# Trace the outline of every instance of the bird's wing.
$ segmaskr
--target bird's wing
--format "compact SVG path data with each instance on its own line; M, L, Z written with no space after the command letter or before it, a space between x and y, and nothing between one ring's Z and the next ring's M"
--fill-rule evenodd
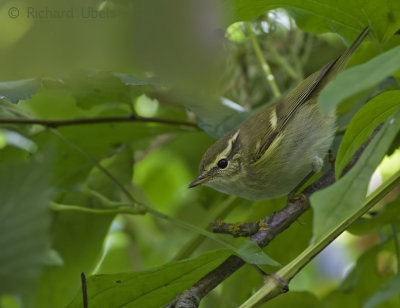
M261 137L261 142L252 161L256 161L261 158L279 134L286 126L289 121L300 107L318 95L324 86L339 72L344 68L351 56L367 35L369 31L369 25L361 33L349 48L340 56L327 64L320 70L312 74L303 81L287 95L276 103L275 108L266 108L264 116L269 117L271 123L276 118L276 125L269 125L268 128ZM261 116L264 110L260 111ZM312 101L316 103L317 99Z

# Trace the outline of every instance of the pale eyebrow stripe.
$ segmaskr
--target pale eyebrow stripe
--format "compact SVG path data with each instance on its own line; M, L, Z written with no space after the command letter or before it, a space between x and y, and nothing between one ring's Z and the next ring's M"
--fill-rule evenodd
M228 140L226 148L217 156L215 160L206 167L207 170L211 169L211 167L215 166L220 159L225 158L226 158L231 151L234 143L237 139L239 135L240 131L239 128L232 137Z

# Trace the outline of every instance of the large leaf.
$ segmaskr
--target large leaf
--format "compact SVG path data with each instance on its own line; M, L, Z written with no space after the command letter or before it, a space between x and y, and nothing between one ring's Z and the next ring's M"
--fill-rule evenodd
M32 138L33 142L38 145L39 152L48 152L53 158L55 163L51 171L51 182L54 187L59 188L64 188L74 186L84 182L88 174L92 167L92 163L85 157L75 149L59 138L49 130L45 130Z
M351 121L341 142L337 155L335 166L336 177L338 178L357 150L369 137L376 127L387 119L400 105L400 90L390 91L382 93L370 101L358 111Z
M400 128L400 111L398 110L387 122L373 139L363 153L354 167L343 177L334 184L323 190L314 193L311 197L311 202L314 212L314 222L313 229L315 238L319 238L344 221L362 207L366 197L369 181L372 174L383 158Z
M133 160L134 154L129 146L123 146L116 154L111 157L104 159L101 163L107 170L112 176L118 179L119 183L126 185L130 184L132 179L133 174ZM89 188L94 190L100 193L106 197L111 200L118 200L121 196L121 192L106 174L100 169L95 167L91 171L88 177L87 184Z
M20 163L3 163L0 167L0 288L0 294L9 293L26 295L34 290L44 265L49 263L52 258L50 254L50 215L48 207L49 195L51 190L49 186L48 171L44 164L44 156L41 162Z
M130 92L128 86L116 76L107 72L99 72L89 76L85 73L80 72L72 75L65 80L65 86L73 95L77 101L77 105L85 109L89 109L102 104L129 103L130 101ZM133 79L132 75L131 79Z
M126 273L107 275L95 275L87 278L88 306L109 308L120 307L162 307L172 300L177 295L182 292L210 271L214 269L226 259L230 254L230 250L219 250L204 254L196 258L175 262L169 263L158 268L140 272ZM76 308L83 307L82 302L82 293L79 291L75 298L68 308Z
M383 207L377 214L370 218L360 218L349 227L348 231L354 234L359 235L368 234L379 231L383 227L390 224L394 224L396 226L400 229L400 197L390 202Z
M175 127L167 127L160 125L141 123L123 123L113 124L102 124L62 127L58 129L59 134L46 130L37 135L31 139L38 145L40 151L48 145L53 148L56 162L53 172L53 184L59 187L67 187L72 185L76 185L84 181L88 173L92 167L92 164L83 153L76 149L76 146L96 160L100 160L108 155L112 155L124 144L134 144L136 150L142 149L149 144L151 138L162 133L174 131Z
M336 108L338 104L347 98L371 87L377 84L385 78L399 70L400 70L400 46L397 46L363 64L350 68L347 70L342 72L331 82L323 89L319 97L319 104L322 112L327 114Z
M40 88L29 100L21 101L18 105L22 110L29 113L32 117L46 119L59 119L72 118L77 117L83 115L83 113L76 105L75 99L70 93L63 89L46 89Z
M52 233L53 239L53 247L59 253L62 258L64 263L62 267L47 267L44 272L41 281L38 297L35 301L39 307L47 308L56 307L62 307L66 305L74 295L79 286L80 280L80 272L91 273L95 267L100 258L104 239L108 231L110 224L114 218L115 214L104 214L100 215L71 211L64 211L54 213ZM76 205L81 207L96 208L101 208L95 199L83 194L75 193L65 194L59 202L63 202L68 205Z
M69 303L79 287L80 281L79 277L81 272L89 274L93 271L101 256L104 239L116 214L94 214L75 211L62 211L54 213L52 233L53 237L53 248L58 251L64 262L63 267L47 267L43 275L37 301L40 308L63 307ZM103 161L102 165L123 185L128 185L132 176L132 165L133 157L129 148ZM103 209L108 209L109 205L104 203L95 195L89 193L75 192L65 192L58 197L56 201L67 206L72 205L86 208ZM94 170L89 174L86 184L93 190L103 193L110 197L116 197L120 191L118 187L108 179Z
M294 0L237 0L233 1L221 0L223 10L226 14L230 23L242 20L249 20L257 17L268 10L279 8L283 8L288 9L296 20L300 27L307 31L319 33L331 31L342 34L349 42L369 23L372 27L374 36L379 40L384 40L393 35L400 26L400 3L397 1L386 0L382 1L374 0L346 1L348 0L323 0L319 1L307 0L302 1Z

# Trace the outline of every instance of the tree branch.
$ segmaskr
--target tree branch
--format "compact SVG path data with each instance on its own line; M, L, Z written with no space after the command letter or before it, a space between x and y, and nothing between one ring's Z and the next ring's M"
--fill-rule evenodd
M179 120L173 119L154 117L143 117L132 115L131 116L111 117L80 118L55 120L45 119L23 118L0 118L0 124L23 124L27 125L32 124L37 124L49 127L56 128L62 126L81 125L106 123L129 122L142 122L157 123L171 125L179 125L191 127L197 127L197 123L190 121Z

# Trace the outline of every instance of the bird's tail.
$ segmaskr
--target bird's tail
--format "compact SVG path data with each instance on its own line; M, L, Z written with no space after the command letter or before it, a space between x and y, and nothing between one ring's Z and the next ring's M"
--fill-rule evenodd
M359 35L349 48L340 56L335 60L333 65L332 66L329 70L329 74L333 76L344 68L349 60L352 54L356 51L360 44L361 44L368 34L370 30L370 26L367 26Z

